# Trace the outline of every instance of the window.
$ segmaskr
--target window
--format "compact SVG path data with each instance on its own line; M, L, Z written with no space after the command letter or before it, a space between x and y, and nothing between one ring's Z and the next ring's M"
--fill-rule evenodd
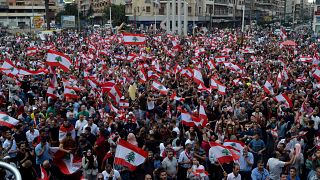
M150 6L146 6L146 12L149 13L150 13L151 9L150 11Z
M192 9L192 7L188 7L188 14L191 15Z

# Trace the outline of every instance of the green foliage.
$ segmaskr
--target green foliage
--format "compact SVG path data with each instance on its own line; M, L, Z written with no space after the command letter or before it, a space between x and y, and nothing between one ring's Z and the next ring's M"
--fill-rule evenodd
M113 26L117 26L122 24L124 21L126 24L127 20L127 17L125 15L125 5L116 5L112 4L111 7L111 13L112 22ZM108 20L110 19L109 6L105 8L104 13L104 17L107 21Z
M61 16L67 15L71 15L75 16L76 20L78 17L78 5L74 3L69 3L71 4L65 4L64 10L59 12L58 14L57 12L56 19L55 17L56 22L60 23L61 21ZM81 19L81 16L80 17Z

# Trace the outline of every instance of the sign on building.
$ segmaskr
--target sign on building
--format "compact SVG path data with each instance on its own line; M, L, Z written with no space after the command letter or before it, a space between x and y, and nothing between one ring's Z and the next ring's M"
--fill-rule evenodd
M61 16L61 22L62 28L75 28L75 16Z
M33 28L38 29L42 28L45 23L44 17L42 16L33 16L35 17L31 17L32 27Z
M74 0L63 0L63 3L67 3L66 4L70 3L74 3Z

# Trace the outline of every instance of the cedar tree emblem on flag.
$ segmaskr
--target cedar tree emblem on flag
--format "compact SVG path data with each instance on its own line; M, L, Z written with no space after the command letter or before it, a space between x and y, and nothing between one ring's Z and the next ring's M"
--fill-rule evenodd
M223 149L221 153L226 156L230 155L229 151L227 149Z
M162 88L163 90L163 86L160 85L158 88L161 90Z
M62 62L62 60L61 56L58 56L54 59L58 62Z
M9 120L9 116L5 116L1 119L4 119L2 120L8 122Z
M134 36L133 35L132 41L137 42L138 40L138 38Z
M135 153L134 152L130 152L126 157L126 159L129 163L133 162L131 163L135 162Z
M236 147L236 144L234 143L232 143L231 146Z

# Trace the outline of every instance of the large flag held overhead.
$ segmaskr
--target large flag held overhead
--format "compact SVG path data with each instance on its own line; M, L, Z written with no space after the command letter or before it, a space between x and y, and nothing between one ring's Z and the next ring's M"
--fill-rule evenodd
M0 112L0 126L5 126L9 128L12 128L19 123L19 120L15 119L16 118L11 117L5 113L4 112Z
M152 86L153 89L160 91L160 93L166 95L167 94L169 90L163 85L159 82L155 81L153 81Z
M245 146L245 143L241 142L243 141L235 140L225 140L223 144L223 146L228 147L226 148L232 149L238 152L238 153L242 152Z
M59 150L59 148L57 147L51 147L50 149L50 153L53 154L53 161L55 165L59 168L62 173L66 175L70 175L76 172L81 169L82 161L81 157L77 157L72 154L69 154L63 151Z
M114 163L115 164L121 165L127 167L131 170L135 170L137 166L138 166L144 162L148 155L148 153L140 148L136 147L138 146L133 145L126 141L120 139L117 145Z
M267 80L264 85L263 88L266 93L269 94L273 95L274 93L273 88L271 82Z
M214 142L210 142L210 145L211 147L209 151L209 155L212 154L214 154L214 156L220 164L228 163L233 161L239 159L239 157L238 155L234 153L225 146L219 144Z
M277 95L275 98L275 100L279 103L284 103L285 107L287 108L291 108L293 105L291 99L285 94L284 93Z
M49 50L47 54L47 60L46 60L48 65L52 66L56 66L60 67L63 71L69 71L72 63L71 59L66 55L62 53L50 50Z
M146 39L145 35L141 34L126 33L122 33L123 37L123 44L134 45L139 45L144 44L146 43Z

